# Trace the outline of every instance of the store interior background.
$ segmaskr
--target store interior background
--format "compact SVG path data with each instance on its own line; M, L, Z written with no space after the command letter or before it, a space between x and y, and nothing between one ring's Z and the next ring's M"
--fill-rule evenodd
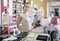
M28 20L32 21L30 22L31 23L31 28L29 28L30 29L30 32L33 32L31 34L29 33L30 36L26 38L25 41L28 41L28 38L29 38L30 40L29 41L36 41L36 39L38 35L42 33L44 36L45 34L50 37L49 35L51 34L48 33L49 30L50 32L55 31L55 33L53 34L52 36L54 36L54 34L55 34L55 36L56 38L54 38L54 37L52 38L53 40L48 40L48 41L60 41L60 28L59 27L60 27L60 0L26 0L26 3L28 3L28 6L29 6L29 11L28 11L29 19ZM11 38L9 36L13 36L14 38L17 39L17 37L20 37L16 35L20 35L21 33L20 33L20 30L19 31L16 24L16 21L19 14L22 14L23 11L23 6L24 6L24 0L0 0L0 37L2 39L2 41L5 41L6 40L6 41ZM37 16L37 20L36 20L37 21L37 20L40 20L40 25L43 25L38 27L34 28L34 25L32 25L32 24L34 24L34 19L36 18L34 17L35 14ZM54 24L53 22L51 22L53 20L53 18L56 18L57 19L57 23ZM30 39L30 37L32 37L32 39ZM58 15L55 14L56 12ZM5 13L7 11L7 14ZM56 21L55 19L54 21ZM24 41L23 39L22 41ZM15 12L15 11L17 11ZM16 33L16 32L18 32ZM7 37L9 37L7 38ZM12 39L12 40L14 40ZM55 16L54 16L55 15ZM52 20L51 19L52 19ZM35 32L35 33L34 33ZM44 33L43 33L44 32ZM39 34L38 34L39 33ZM48 34L48 35L47 35ZM36 36L35 36L36 35ZM17 36L17 37L16 36ZM34 37L35 36L35 37ZM6 39L5 38L6 38Z

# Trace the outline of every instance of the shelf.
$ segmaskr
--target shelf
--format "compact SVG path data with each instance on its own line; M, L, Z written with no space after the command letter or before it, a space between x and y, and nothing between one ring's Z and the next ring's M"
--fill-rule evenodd
M10 35L7 34L5 35L0 35L0 38L6 38Z
M12 23L8 24L3 24L4 28L5 27L16 25L16 23Z
M14 2L12 3L22 3L20 2L12 1Z
M16 18L15 20L12 21L16 22Z
M16 16L13 16L13 18L16 18Z
M17 25L15 24L17 23L13 23L9 24L9 26Z

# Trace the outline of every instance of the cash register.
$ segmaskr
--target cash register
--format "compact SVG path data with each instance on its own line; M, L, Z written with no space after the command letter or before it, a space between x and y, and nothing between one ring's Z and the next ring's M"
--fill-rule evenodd
M40 34L33 33L29 34L26 38L25 41L50 41L50 35L48 34Z
M38 40L43 41L48 41L49 40L48 36L42 35L38 35L36 39L38 41Z

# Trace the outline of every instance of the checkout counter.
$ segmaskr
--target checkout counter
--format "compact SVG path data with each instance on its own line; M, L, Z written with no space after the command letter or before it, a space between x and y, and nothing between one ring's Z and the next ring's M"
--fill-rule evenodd
M44 31L44 27L42 26L40 27L39 27L32 29L26 37L21 40L22 41L50 41L50 39L51 39L49 34L45 34Z
M31 33L26 37L25 41L50 41L50 35L48 34L39 34L35 33Z

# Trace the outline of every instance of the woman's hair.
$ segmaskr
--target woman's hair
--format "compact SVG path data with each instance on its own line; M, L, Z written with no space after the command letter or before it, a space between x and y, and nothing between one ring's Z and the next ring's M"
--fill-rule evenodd
M24 3L23 10L25 6L27 9L27 7L30 8L25 4Z
M5 13L7 14L7 9L5 9Z

